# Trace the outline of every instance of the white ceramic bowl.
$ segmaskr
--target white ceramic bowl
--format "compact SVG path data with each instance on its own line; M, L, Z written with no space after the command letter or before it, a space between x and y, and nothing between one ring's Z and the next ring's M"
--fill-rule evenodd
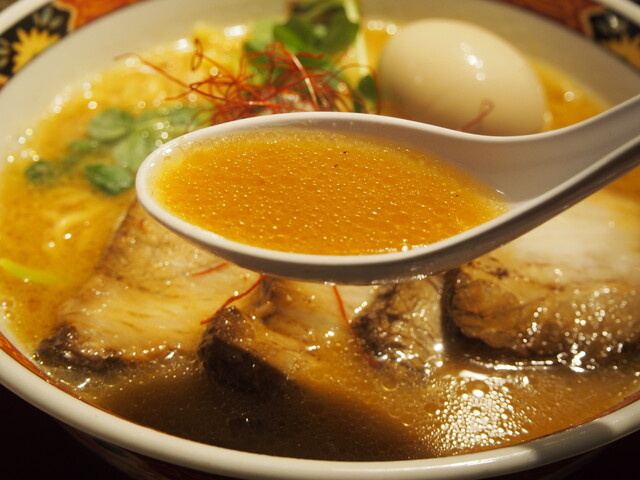
M640 393L588 422L524 444L455 457L408 461L352 463L281 458L229 450L188 441L133 423L96 408L68 393L39 370L0 317L0 381L19 396L71 427L79 438L107 459L132 475L141 478L162 478L160 474L183 478L208 478L208 474L242 478L323 479L443 479L484 478L535 469L545 472L555 471L555 463L576 457L640 429ZM51 4L46 0L22 0L0 13L0 34L6 39L33 20L35 12L53 8L65 22L62 26L61 39L49 45L15 74L10 72L11 58L5 56L0 74L0 124L0 150L47 107L57 92L88 72L106 67L113 57L124 52L139 51L188 32L194 20L207 17L223 26L244 23L266 14L283 11L283 2L272 0L166 0L87 2L61 1ZM609 102L616 103L640 92L640 78L633 67L582 35L598 33L588 21L601 13L601 8L575 1L564 10L554 8L556 2L519 0L513 2L527 7L514 6L507 2L475 0L437 1L379 0L363 2L365 11L400 23L422 16L444 15L472 20L495 30L526 52L563 67ZM626 0L608 0L608 4L621 9L636 25L640 25L640 16ZM558 17L550 20L543 15Z

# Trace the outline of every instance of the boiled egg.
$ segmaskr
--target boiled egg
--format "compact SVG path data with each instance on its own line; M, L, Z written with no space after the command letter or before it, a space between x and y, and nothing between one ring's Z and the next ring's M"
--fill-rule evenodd
M499 36L481 27L457 20L435 18L417 21L402 27L388 40L381 53L378 68L379 83L385 99L397 109L399 114L421 122L488 135L515 135L539 132L544 128L546 105L544 90L533 68L519 51Z

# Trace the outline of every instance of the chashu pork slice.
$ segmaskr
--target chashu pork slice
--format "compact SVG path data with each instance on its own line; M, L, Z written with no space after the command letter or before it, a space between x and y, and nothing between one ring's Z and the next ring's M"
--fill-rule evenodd
M406 404L405 387L396 389L401 377L412 381L403 383L408 389L423 384L425 372L430 372L436 367L424 365L441 359L439 330L440 316L427 315L433 310L426 302L434 300L439 304L439 296L430 294L434 286L429 282L412 282L384 287L330 286L265 277L258 287L245 297L220 311L210 319L197 354L206 370L215 383L267 400L276 401L294 390L321 404L348 411L390 435L389 440L402 438L405 445L412 445L424 454L424 437L404 415ZM380 329L395 324L390 335L381 334ZM405 353L408 361L405 365L398 361ZM417 328L413 335L409 335L411 322ZM429 321L434 323L431 329L426 326Z
M198 351L199 356L207 370L215 380L245 391L268 396L277 391L280 384L294 384L303 388L328 390L336 388L343 394L352 388L355 395L362 383L375 382L374 377L387 378L407 375L420 382L442 358L442 340L439 283L432 280L409 282L385 286L330 286L265 277L263 281L246 297L219 311L210 320Z
M209 317L230 297L247 289L259 276L203 251L171 232L154 220L136 203L131 208L98 266L95 273L80 289L75 296L64 303L58 312L59 326L56 332L39 344L38 355L41 360L52 365L81 365L100 370L110 365L164 357L173 352L194 352L204 329L203 321Z
M447 285L447 315L466 336L481 340L491 347L507 350L526 357L559 357L579 368L614 356L625 350L635 348L640 338L640 206L630 198L603 191L572 208L522 237L449 273Z
M353 331L361 343L365 351L387 370L393 370L396 376L403 376L410 380L424 382L442 360L444 353L444 343L442 302L443 276L437 275L423 280L384 285L377 290L375 297L366 307L358 311L351 323Z

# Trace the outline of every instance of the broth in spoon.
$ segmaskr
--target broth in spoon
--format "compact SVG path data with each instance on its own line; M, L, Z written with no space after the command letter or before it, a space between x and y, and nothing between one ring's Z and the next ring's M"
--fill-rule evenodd
M504 212L506 208L500 194L462 170L426 152L398 143L359 135L291 127L260 130L204 140L170 149L166 163L155 176L152 187L153 194L166 209L181 219L233 241L271 250L315 255L361 255L403 251L442 240L485 222Z

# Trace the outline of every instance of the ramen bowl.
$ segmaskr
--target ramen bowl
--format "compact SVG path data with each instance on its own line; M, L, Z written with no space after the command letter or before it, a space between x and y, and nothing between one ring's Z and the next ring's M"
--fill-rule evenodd
M30 319L14 317L9 296L3 292L0 302L0 382L25 400L60 421L83 443L133 478L360 479L448 479L509 477L518 478L526 471L529 478L560 476L595 450L640 429L640 394L637 390L606 409L568 428L521 443L472 453L414 460L356 461L312 460L254 453L204 444L166 433L110 412L45 370L34 355L34 342L17 326L28 324ZM285 2L240 0L187 0L179 2L167 0L112 0L104 2L21 0L0 12L0 110L12 113L0 116L0 149L3 153L0 176L8 172L4 160L15 141L22 142L36 119L49 110L72 83L104 68L123 55L146 51L157 45L185 37L197 22L208 19L212 25L243 32L243 26L265 17L285 14ZM362 2L363 16L400 25L415 18L444 16L470 21L495 31L528 55L558 66L609 104L616 104L640 92L638 45L640 14L631 2L600 2L578 1L558 7L557 2L528 0L501 1L465 0L450 2L396 0ZM2 209L13 208L3 198ZM557 405L558 415L563 415L563 405ZM34 280L25 274L25 283Z

